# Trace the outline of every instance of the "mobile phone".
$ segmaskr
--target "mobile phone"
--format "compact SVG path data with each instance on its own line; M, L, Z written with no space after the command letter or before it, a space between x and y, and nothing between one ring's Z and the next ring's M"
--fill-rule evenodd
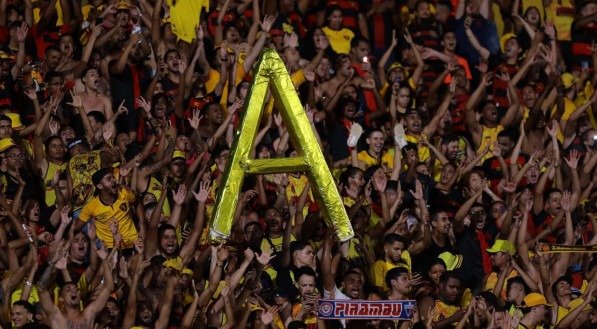
M103 24L103 18L99 17L95 19L95 22L96 26L99 25Z
M582 61L581 64L583 70L586 69L590 68L589 67L589 65L588 61Z
M369 61L368 57L366 56L364 56L362 61L364 62L362 63L368 63Z

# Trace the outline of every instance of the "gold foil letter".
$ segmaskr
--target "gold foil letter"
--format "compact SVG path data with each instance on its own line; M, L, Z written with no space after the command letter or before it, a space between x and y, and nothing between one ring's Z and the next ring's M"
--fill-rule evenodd
M306 172L316 198L323 212L328 225L333 225L340 241L345 241L353 237L354 233L342 201L318 143L284 64L274 49L268 49L263 52L254 76L254 80L245 103L245 111L228 159L216 200L210 232L211 241L220 241L227 238L231 231L234 215L244 178L246 174L264 174L288 172ZM298 157L269 159L250 159L249 155L254 143L266 101L269 86L286 125L293 145L298 153Z

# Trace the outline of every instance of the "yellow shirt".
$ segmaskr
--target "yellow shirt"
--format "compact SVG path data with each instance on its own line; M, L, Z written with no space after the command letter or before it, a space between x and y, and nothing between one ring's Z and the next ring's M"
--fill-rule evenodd
M484 290L487 291L493 291L496 286L498 279L498 275L496 272L492 272L488 277L485 286ZM506 287L508 279L518 276L519 274L516 270L512 270L508 275L504 281L503 286L501 293L502 300L506 300L507 296L507 289Z
M358 160L366 164L366 168L365 169L374 165L381 165L382 167L386 167L393 170L394 162L394 157L395 153L394 149L390 149L384 152L382 150L382 155L380 159L373 156L366 150L359 152L357 156Z
M153 194L156 198L158 201L161 196L162 186L161 182L157 179L151 175L146 192ZM167 197L164 201L163 208L162 208L164 216L169 217L170 217L171 213L171 211Z
M213 92L220 79L220 72L213 69L211 69L205 82L205 86L207 93ZM237 63L235 82L235 87L242 82L246 74L242 64ZM227 107L228 95L228 79L224 86L221 97L220 102L224 109L228 108Z
M328 39L331 47L336 53L341 54L348 54L350 51L350 43L353 37L354 37L354 33L350 29L344 28L338 31L333 30L326 26L322 28L322 30Z
M131 202L135 200L135 195L130 191L124 188L119 190L116 200L112 205L106 205L100 200L99 196L94 197L90 202L83 207L79 219L86 223L91 219L94 218L96 226L97 236L105 244L107 248L113 248L114 240L110 228L110 224L113 218L118 222L118 232L121 234L123 241L121 248L128 248L133 247L134 243L138 236L137 231L133 223L131 211L132 211Z
M558 305L557 309L557 313L556 324L560 323L563 318L571 312L580 306L584 301L584 300L580 298L577 298L571 301L570 301L568 309L560 305Z
M264 237L261 244L260 249L263 251L272 250L272 246L274 251L274 252L278 252L282 251L283 235L276 238L268 238ZM274 282L277 276L277 272L272 266L268 264L264 270L270 277ZM295 236L291 234L291 242L296 240ZM281 256L276 256L279 257Z
M418 141L420 137L425 138L423 139L428 140L428 137L422 134L421 134L417 136L415 135L405 134L405 138L407 142L415 144L417 144L418 148L418 153L419 161L422 162L426 162L430 157L430 151L428 147L426 146L420 146L418 145Z
M49 184L53 181L54 175L58 172L64 172L66 168L67 164L65 163L59 165L55 163L48 161L48 165L45 177L44 176L45 197L45 201L47 206L53 206L56 202L56 195L54 187Z
M435 322L441 321L451 317L453 315L460 310L460 306L450 305L436 299L435 304L435 309L437 313L434 317L433 320Z
M496 127L490 128L484 125L481 125L482 133L481 139L481 143L477 149L477 155L488 146L490 150L493 150L493 145L497 140L497 136L504 128L500 123ZM493 156L491 152L488 152L481 160L481 164L485 160Z
M397 267L405 267L411 273L411 260L409 252L405 250L401 255L401 260L398 264L394 264L383 260L377 260L374 264L370 271L370 280L372 285L378 287L382 287L383 291L388 291L391 289L387 285L385 279L386 273L390 270Z

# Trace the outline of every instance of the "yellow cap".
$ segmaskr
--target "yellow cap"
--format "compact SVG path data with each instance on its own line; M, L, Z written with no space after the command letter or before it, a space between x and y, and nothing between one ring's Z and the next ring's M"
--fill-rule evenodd
M13 129L20 130L24 128L25 126L22 124L21 119L19 114L15 113L6 113L6 116L10 118L11 120L11 126Z
M438 258L443 260L446 265L448 271L452 271L458 268L462 265L463 257L462 255L454 254L453 254L449 252L442 252L438 257Z
M523 301L525 307L532 307L542 305L548 306L552 306L553 305L547 303L546 299L542 294L536 293L531 293L527 295L526 295Z
M172 157L173 160L180 158L187 160L186 159L186 153L182 151L178 150L175 150Z
M190 276L193 276L194 274L194 273L191 269L187 268L183 268L182 273L182 274L186 274Z
M125 1L121 1L116 4L116 9L119 10L129 10L130 8L129 4Z
M573 75L569 73L566 72L561 75L561 78L564 88L567 89L573 86L578 80L578 78Z
M17 146L12 139L8 138L5 138L0 140L0 152L3 152L12 147L13 147Z
M516 249L514 245L510 242L508 240L496 239L492 247L485 250L489 253L506 252L510 254L510 255L514 255L516 253Z
M392 70L397 69L401 69L404 73L406 78L408 78L409 74L408 70L406 70L402 64L398 62L393 62L388 69L386 74L389 74Z
M502 52L505 52L505 48L506 44L509 40L513 38L518 38L516 37L518 36L513 33L507 33L503 35L500 40L500 48Z

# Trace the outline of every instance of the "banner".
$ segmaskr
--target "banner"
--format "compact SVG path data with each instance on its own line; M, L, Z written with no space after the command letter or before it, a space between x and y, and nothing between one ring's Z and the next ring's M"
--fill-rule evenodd
M540 243L539 246L540 246L539 251L545 253L556 253L577 252L588 252L590 253L597 252L597 245L574 245L552 244Z
M382 300L378 301L356 300L330 300L320 299L318 302L318 317L322 319L376 319L381 320L385 319L392 320L411 320L413 311L416 306L416 301L412 300Z

